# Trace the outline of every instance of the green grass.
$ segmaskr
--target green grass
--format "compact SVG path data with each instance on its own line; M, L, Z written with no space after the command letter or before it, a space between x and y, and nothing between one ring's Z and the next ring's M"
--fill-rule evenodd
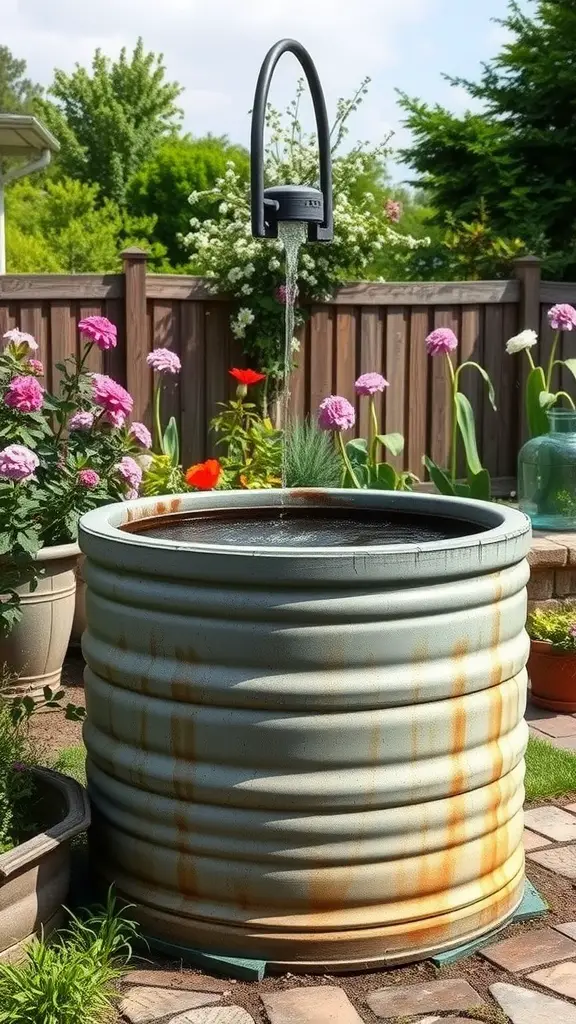
M83 785L86 786L86 769L85 765L86 757L86 751L84 745L78 745L65 748L59 752L58 756L53 766L57 770L65 774L70 776Z
M526 757L526 778L525 783L527 800L532 800L549 796L558 796L570 791L576 791L576 755L569 751L554 747L551 743L530 737Z

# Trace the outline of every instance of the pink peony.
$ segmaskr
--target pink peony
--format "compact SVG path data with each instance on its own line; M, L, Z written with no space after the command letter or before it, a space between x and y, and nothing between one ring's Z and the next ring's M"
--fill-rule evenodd
M430 333L427 337L425 341L428 354L432 356L449 352L457 348L458 344L458 340L452 329L445 327L439 327Z
M147 363L156 373L178 374L181 369L181 363L177 354L166 348L159 348L152 351L147 357Z
M96 315L83 318L78 324L78 329L81 334L103 351L116 347L117 343L117 328L108 318Z
M36 378L33 376L16 376L9 383L4 399L6 405L20 412L28 413L37 411L41 409L43 404L43 389Z
M137 441L140 446L146 449L150 449L152 446L152 437L150 432L144 423L138 422L133 422L130 428L129 434Z
M43 364L39 359L32 358L27 361L27 366L30 370L32 372L37 375L44 375L44 368Z
M355 409L345 397L332 395L324 399L320 405L318 415L318 423L321 429L333 431L341 431L349 429L355 425Z
M27 480L33 477L35 471L39 465L39 460L36 454L30 449L25 446L17 444L12 444L0 451L0 477L19 482Z
M16 345L24 344L32 351L38 350L39 345L31 334L23 332L16 328L7 331L3 336L3 339L9 343L12 343Z
M379 392L383 392L385 388L389 386L389 382L380 374L376 372L368 372L360 376L356 381L354 386L355 390L358 395L368 396Z
M94 415L91 411L79 410L70 417L68 424L68 431L87 431L92 428L94 421Z
M88 489L92 489L98 486L100 482L100 476L95 470L89 469L83 469L78 472L77 480L80 485Z
M117 472L126 482L129 486L130 490L133 490L137 493L133 496L137 496L138 491L142 478L142 469L134 459L130 456L126 455L120 461L115 468Z
M398 223L401 219L403 211L403 207L402 203L391 198L385 201L384 207L385 213L389 221L393 223Z
M133 406L133 400L131 396L122 386L107 375L95 373L92 375L93 389L93 400L98 406L102 407L106 415L107 421L118 427L122 426L126 418L131 413Z
M569 304L562 303L553 306L548 312L548 320L553 330L568 331L572 331L576 326L576 309Z

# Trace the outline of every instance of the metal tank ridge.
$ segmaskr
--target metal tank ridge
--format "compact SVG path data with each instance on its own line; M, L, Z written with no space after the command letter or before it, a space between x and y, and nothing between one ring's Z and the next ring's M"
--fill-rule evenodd
M504 922L518 906L524 889L523 821L527 636L524 632L530 527L524 515L506 506L420 494L351 491L315 492L246 491L188 495L162 501L142 499L93 511L81 520L80 541L86 560L88 628L84 638L89 793L93 804L93 861L106 883L114 882L148 935L182 946L260 959L297 971L334 970L411 960L470 940ZM468 521L471 532L448 540L359 548L256 547L180 542L119 528L152 516L171 518L196 510L320 504L357 513L363 508Z

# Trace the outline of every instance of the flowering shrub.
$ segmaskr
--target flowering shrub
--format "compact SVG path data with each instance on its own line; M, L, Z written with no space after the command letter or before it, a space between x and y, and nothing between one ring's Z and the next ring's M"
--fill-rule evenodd
M541 608L533 611L528 618L527 629L531 639L550 642L555 649L567 651L576 652L576 612L573 608L566 610L552 611Z
M84 368L90 351L94 345L104 351L116 346L116 327L104 317L87 317L78 324L84 342L81 354L57 365L61 378L58 394L48 394L38 378L40 363L29 355L38 349L33 337L15 329L6 333L0 357L0 593L6 597L0 604L0 630L7 631L18 614L17 586L35 579L36 569L33 557L41 546L72 542L77 538L78 521L83 513L97 506L137 495L142 473L135 459L149 444L150 436L144 424L128 423L133 404L130 394L117 382L105 374L87 373Z
M214 291L232 296L234 300L231 328L235 336L243 340L245 350L272 380L282 373L284 361L284 320L286 297L283 246L280 240L256 240L251 235L248 187L230 162L224 175L209 192L191 194L192 207L210 197L218 210L213 218L201 221L194 217L190 222L191 231L182 239L188 248L194 271L212 279ZM338 152L348 130L347 122L367 91L367 78L351 101L340 100L332 135L333 141L334 241L329 245L305 245L299 263L299 296L305 300L325 301L344 283L365 278L378 253L385 248L398 247L415 248L429 243L427 239L416 240L400 233L393 227L403 213L399 205L389 202L383 208L381 199L365 189L363 181L374 178L374 170L386 152L383 145L370 148L365 144L358 144L345 154ZM304 85L300 81L296 98L288 107L288 122L285 126L278 111L268 107L267 123L271 136L265 159L266 185L287 184L317 185L318 157L315 135L303 135L299 117L299 107ZM296 324L303 322L302 308L296 312Z
M222 472L221 487L226 488L269 488L281 485L282 441L282 431L275 428L269 418L260 414L255 403L245 401L249 386L264 381L266 375L252 370L232 368L229 373L237 381L236 398L226 403L219 403L222 410L211 422L211 428L217 436L217 444L226 450L221 460ZM189 483L194 483L187 474L186 478Z
M576 377L576 357L564 360L555 359L560 336L563 331L573 331L576 327L576 310L570 304L557 304L548 311L548 321L555 334L546 370L535 363L530 349L539 341L535 331L528 329L523 330L520 334L508 340L505 350L511 355L525 350L530 366L530 371L526 382L525 401L530 436L534 437L548 432L547 410L557 403L560 398L564 398L572 409L576 407L570 395L562 390L555 392L551 391L553 373L556 366L565 367Z
M490 500L491 492L491 484L489 472L482 467L478 453L473 409L467 397L459 390L460 376L464 369L472 368L479 372L487 385L489 401L496 410L494 390L489 376L483 367L473 361L466 361L455 369L450 354L458 348L458 339L452 330L446 327L440 327L430 333L426 339L427 352L431 357L445 356L450 371L452 415L449 467L445 469L438 466L426 455L423 460L432 481L441 494L467 496L484 500ZM467 473L467 482L459 481L457 473L458 447L459 435L463 443Z

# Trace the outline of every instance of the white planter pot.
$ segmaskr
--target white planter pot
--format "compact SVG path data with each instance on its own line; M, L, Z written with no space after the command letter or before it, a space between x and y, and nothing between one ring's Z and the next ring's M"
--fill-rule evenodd
M77 543L42 548L36 557L45 572L33 591L28 584L19 588L22 615L7 637L0 639L0 665L5 665L9 673L17 678L7 691L10 695L39 697L45 685L55 689L60 685L63 663L70 638L75 607L76 583L75 571L79 555Z
M80 554L76 567L76 584L75 607L71 634L70 645L76 647L80 647L82 635L86 627L86 586L83 575L84 556Z

